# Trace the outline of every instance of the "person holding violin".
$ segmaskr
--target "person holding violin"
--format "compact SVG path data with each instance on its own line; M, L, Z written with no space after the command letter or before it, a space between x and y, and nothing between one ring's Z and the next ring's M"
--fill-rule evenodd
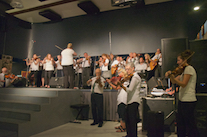
M31 78L33 74L34 76L35 82L33 86L33 87L37 87L37 83L39 79L38 76L39 68L39 64L40 60L36 54L34 54L32 59L31 60L27 59L24 61L26 61L26 65L31 67L30 68L31 73L29 73L28 78L29 82L29 86L32 86L32 79Z
M139 109L138 109L140 102L140 97L139 95L140 91L141 79L139 75L135 72L135 67L133 62L131 62L126 64L125 69L128 75L127 77L122 80L121 81L118 87L118 88L121 87L127 92L127 98L126 115L126 120L127 136L125 137L137 137L137 124L140 120L138 116L139 116ZM129 80L129 84L126 88L123 84L124 80L125 81L128 80Z
M135 60L133 56L133 53L131 51L130 53L126 60L126 63L133 62L134 64Z
M7 75L7 68L5 67L2 68L2 73L0 73L0 87L4 88L2 87L8 87L10 85L11 81L10 77L11 76ZM8 76L8 77L7 78L7 76Z
M91 59L91 55L90 57L86 51L84 54L84 58L80 58L82 59L77 60L77 63L82 63L82 70L83 68L82 75L82 80L83 88L88 88L87 83L86 83L89 78L90 78L91 68L91 64L92 60Z
M53 58L52 58L51 54L47 54L47 55L44 59L42 63L45 64L45 79L44 77L45 81L45 86L46 88L50 88L49 84L49 80L50 80L53 74L54 70L54 63L55 63Z
M97 68L95 71L96 76L91 79L90 78L87 82L88 86L91 85L91 102L92 112L93 120L94 120L92 124L91 122L91 126L98 124L99 124L98 127L102 127L103 123L103 93L104 83L105 79L102 77L101 76L101 72L100 68Z
M63 68L61 64L61 56L59 55L57 55L57 59L59 60L55 61L57 71L56 75L58 76L56 77L63 77Z
M114 128L119 130L115 131L117 132L126 132L125 116L126 114L127 97L127 92L125 92L123 88L118 88L117 85L119 80L120 82L120 80L125 78L128 75L126 71L124 71L126 70L122 68L118 70L118 77L113 77L110 79L106 79L106 80L113 89L118 90L117 99L117 107L118 105L117 111L119 116L120 122L120 126ZM123 83L125 87L128 86L129 82L127 81Z
M170 78L171 82L180 86L179 89L179 99L178 106L177 123L177 131L178 137L186 137L184 136L193 137L199 137L199 135L197 127L195 121L194 111L196 104L197 99L196 98L196 90L195 92L197 74L196 73L195 69L190 64L191 56L193 55L193 51L187 50L178 55L177 59L177 63L179 66L173 71L166 71L165 76Z
M111 71L109 69L109 59L107 58L107 54L102 54L103 61L102 62L100 65L101 65L102 77L104 77L106 79L107 78L111 78ZM108 88L108 83L105 83L105 87Z

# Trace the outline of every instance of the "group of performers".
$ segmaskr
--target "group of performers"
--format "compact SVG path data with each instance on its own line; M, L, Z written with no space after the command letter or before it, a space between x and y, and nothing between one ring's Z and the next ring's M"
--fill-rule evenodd
M118 106L118 113L121 120L120 126L116 127L117 132L127 132L126 137L137 137L137 123L140 121L139 116L139 111L140 97L139 95L141 83L141 78L140 73L151 72L153 69L155 73L155 77L160 77L160 73L162 64L162 57L160 49L158 49L154 57L150 58L149 53L142 56L140 54L130 53L126 60L119 56L114 57L114 55L103 54L96 63L97 68L96 68L94 77L90 79L91 63L91 56L84 52L84 58L74 60L74 56L78 55L72 48L72 43L69 43L66 49L62 50L61 54L56 62L49 53L42 61L34 53L32 60L26 60L26 64L30 67L31 72L28 77L31 85L31 77L34 76L35 82L34 87L36 87L37 74L39 70L39 66L42 66L45 71L42 73L44 80L42 80L42 86L49 88L49 81L53 74L54 70L54 64L57 64L57 75L61 77L64 76L64 84L65 88L76 88L74 83L76 74L75 70L78 74L78 79L82 79L82 86L91 86L91 101L93 120L94 120L91 126L98 124L98 128L103 126L103 89L108 86L118 90L117 104ZM200 137L195 122L194 112L196 101L197 101L195 93L196 79L196 70L189 64L192 53L189 49L179 54L177 58L178 70L174 71L167 71L164 76L170 78L171 82L179 86L179 94L178 113L177 120L178 136L183 137L187 136L192 137ZM0 82L6 82L2 78L0 73ZM1 70L3 74L6 74L5 70Z

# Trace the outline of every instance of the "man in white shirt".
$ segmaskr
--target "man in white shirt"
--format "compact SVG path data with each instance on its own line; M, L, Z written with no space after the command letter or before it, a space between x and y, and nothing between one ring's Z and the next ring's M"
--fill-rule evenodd
M84 58L79 59L77 62L78 63L82 62L82 82L83 88L89 88L87 85L87 81L90 77L91 69L91 64L92 60L91 59L91 55L90 57L86 51L84 54Z
M155 56L150 60L153 61L153 62L158 64L157 65L155 68L155 76L156 78L161 77L161 71L162 61L162 57L161 50L159 49L157 49L157 53L156 51Z
M10 79L6 78L5 77L6 73L7 75L7 68L5 67L2 68L2 73L0 73L0 87L8 87L10 85L11 81Z
M64 87L67 88L68 88L70 84L70 88L74 88L74 77L75 73L73 67L73 56L77 56L77 54L72 48L72 43L70 43L66 46L68 47L62 51L61 54L62 59L61 62L62 67L63 65L64 81Z
M139 73L145 73L145 72L147 68L147 64L143 62L145 61L144 60L143 57L140 57L139 60L140 63L135 65L135 71Z
M91 85L91 101L92 113L94 121L91 125L94 125L99 124L98 127L102 127L103 123L103 93L104 83L105 79L102 77L101 76L101 71L98 67L95 71L96 75L96 77L92 77L94 78L88 80L87 83L89 85Z

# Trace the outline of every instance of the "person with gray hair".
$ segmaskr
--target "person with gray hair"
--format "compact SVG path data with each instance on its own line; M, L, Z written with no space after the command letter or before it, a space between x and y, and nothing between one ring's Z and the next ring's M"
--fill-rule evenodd
M75 73L73 67L73 56L77 56L77 54L72 48L72 43L70 43L66 46L68 47L61 52L61 56L62 60L61 61L61 65L63 66L64 80L64 87L66 88L71 87L69 88L74 88L74 77Z
M133 62L130 62L126 64L125 69L128 75L127 78L129 78L129 85L126 87L124 87L120 82L120 86L127 92L127 99L126 116L126 120L127 136L125 137L137 137L137 124L139 121L140 120L138 116L139 116L139 112L138 108L140 103L140 97L139 95L140 91L141 79L139 75L134 71L135 67Z

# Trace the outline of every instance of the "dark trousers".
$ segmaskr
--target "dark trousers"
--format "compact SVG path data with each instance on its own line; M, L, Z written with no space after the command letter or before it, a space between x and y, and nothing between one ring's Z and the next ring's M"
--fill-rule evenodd
M129 104L127 105L126 110L126 123L127 133L127 137L137 137L137 125L139 118L138 120L139 111L138 109L139 103L135 102L131 104Z
M63 70L57 70L57 77L63 77Z
M199 137L199 133L195 122L194 110L196 105L196 102L183 102L179 101L178 103L178 107L177 122L177 131L178 137L186 137L186 134L189 137Z
M63 66L64 80L64 84L65 88L74 88L74 77L75 73L73 67L73 65L68 65L70 66Z
M79 88L82 87L82 73L76 73L75 76L75 86Z
M28 75L29 85L32 85L32 81L33 81L31 78L34 73L34 77L35 85L37 85L38 79L38 71L30 71L32 72Z
M155 74L154 75L156 78L161 77L161 66L158 64L155 68L155 73L154 71Z
M91 68L89 67L85 67L83 68L82 77L82 83L84 88L88 87L87 82L90 78L90 76Z
M53 74L53 70L49 71L45 71L45 78L44 76L45 80L45 85L49 85L49 81L51 78Z
M91 100L92 114L94 121L94 123L103 123L103 94L93 93L91 95Z

